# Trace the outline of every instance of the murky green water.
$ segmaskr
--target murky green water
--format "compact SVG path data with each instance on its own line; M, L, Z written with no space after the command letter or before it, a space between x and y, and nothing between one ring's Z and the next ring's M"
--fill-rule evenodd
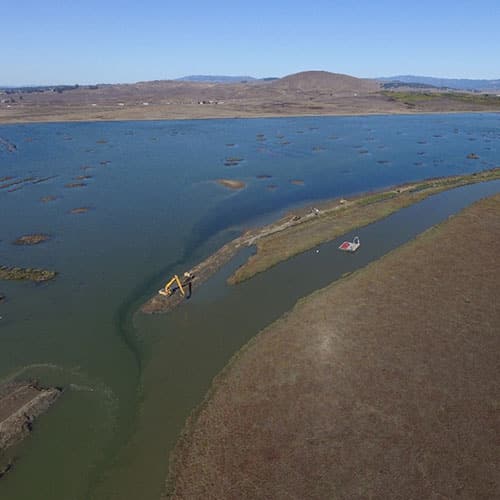
M163 484L169 452L189 411L202 400L212 378L242 344L310 291L324 285L353 266L362 265L485 193L499 191L499 184L473 186L442 195L360 231L363 247L354 257L340 254L329 244L301 256L228 291L221 272L188 303L168 316L133 316L138 306L171 272L181 272L248 226L298 203L362 191L426 177L476 171L498 164L500 139L498 114L419 117L315 118L260 120L217 120L174 122L25 125L0 127L0 134L18 146L16 153L0 152L0 177L58 176L36 184L25 182L21 190L0 189L0 263L54 268L61 272L56 281L45 286L1 281L0 290L10 299L0 307L0 378L37 377L43 382L68 387L61 401L36 424L36 432L15 451L21 458L12 472L0 482L1 498L157 498ZM17 247L10 244L18 235L33 231L50 232L52 241L33 247ZM222 177L246 180L248 188L234 193L211 181ZM93 175L82 188L63 187L80 175ZM224 166L224 159L233 155L244 159L235 167ZM76 215L67 212L78 206L91 206L89 213ZM39 198L51 194L60 198L43 204ZM470 151L480 155L480 160L466 160ZM289 183L292 179L304 179L303 187ZM262 173L273 177L265 179L255 178Z

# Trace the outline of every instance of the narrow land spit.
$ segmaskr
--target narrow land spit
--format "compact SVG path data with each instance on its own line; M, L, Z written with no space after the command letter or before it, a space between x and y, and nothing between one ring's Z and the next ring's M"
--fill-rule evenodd
M194 278L192 282L193 289L197 288L234 257L241 249L256 246L256 253L229 278L229 284L237 284L279 263L325 242L330 241L353 229L365 226L371 223L384 218L404 207L409 206L432 195L455 187L498 179L500 175L500 167L473 174L431 179L403 185L374 193L363 194L349 200L337 199L319 205L320 208L304 208L287 215L275 222L246 232L223 246L216 252L188 271ZM150 314L168 312L182 303L185 297L178 293L168 297L156 294L140 307L142 312Z

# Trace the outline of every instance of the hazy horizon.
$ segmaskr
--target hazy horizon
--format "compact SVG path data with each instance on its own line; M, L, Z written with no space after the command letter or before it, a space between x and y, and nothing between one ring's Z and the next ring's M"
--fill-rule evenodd
M113 82L91 82L85 83L79 82L39 83L29 83L17 85L15 84L4 84L0 80L0 88L17 88L69 86L77 85L80 86L105 85L135 84L144 82L163 81L181 81L186 78L206 77L209 78L240 78L242 79L249 78L257 80L277 78L278 79L289 75L258 77L251 75L208 74L191 74L173 78L132 81L128 82L119 81ZM376 77L358 77L361 78L377 80L388 79L396 79L400 77L430 78L431 79L475 81L496 81L500 80L500 76L493 78L481 78L469 77L465 78L459 77L446 77L431 75L404 74L400 73L392 75L380 75ZM328 71L326 70L303 70L306 71ZM354 75L345 75L348 76L356 76ZM337 73L332 71L331 73Z

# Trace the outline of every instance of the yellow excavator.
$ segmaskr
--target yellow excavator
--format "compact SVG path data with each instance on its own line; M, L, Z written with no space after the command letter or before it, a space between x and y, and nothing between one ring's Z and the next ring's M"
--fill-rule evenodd
M166 296L171 296L178 288L184 297L186 295L184 287L189 285L189 291L191 291L191 283L194 276L190 272L185 272L183 276L183 280L182 283L178 275L174 275L168 282L165 286L158 291L159 294ZM177 288L174 288L175 283L177 286Z

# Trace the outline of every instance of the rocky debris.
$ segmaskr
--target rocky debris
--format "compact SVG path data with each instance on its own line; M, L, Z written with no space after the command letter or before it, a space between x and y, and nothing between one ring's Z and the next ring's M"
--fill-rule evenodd
M0 453L21 440L31 433L36 418L46 411L57 399L62 394L62 389L55 387L46 388L41 386L35 381L29 381L27 382L10 382L0 386Z

